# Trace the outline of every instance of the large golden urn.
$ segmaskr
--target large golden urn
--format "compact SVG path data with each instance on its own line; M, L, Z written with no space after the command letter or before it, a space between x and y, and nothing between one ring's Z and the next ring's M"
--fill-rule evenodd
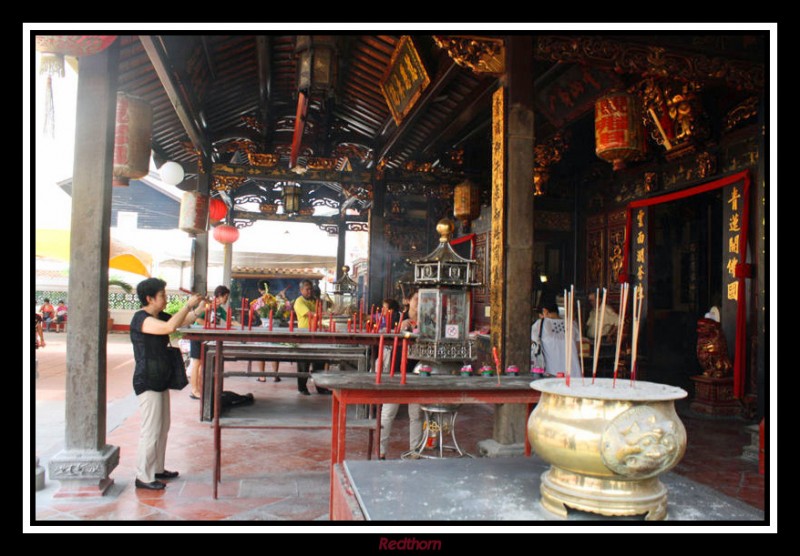
M686 397L688 393L680 388L648 382L606 379L573 379L569 387L563 378L533 381L530 386L542 393L540 401L528 420L528 435L535 453L552 466L542 475L540 485L541 503L545 509L563 518L567 518L567 507L608 516L626 516L646 514L646 520L660 520L666 518L667 490L657 476L674 467L683 457L686 446L686 431L674 409L674 401Z

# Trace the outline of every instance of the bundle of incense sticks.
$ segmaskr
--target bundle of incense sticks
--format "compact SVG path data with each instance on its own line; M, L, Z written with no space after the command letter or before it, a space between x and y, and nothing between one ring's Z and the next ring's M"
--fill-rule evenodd
M584 375L585 371L584 366L583 350L582 335L582 317L581 313L580 300L577 300L578 323L579 335L579 355L581 372L581 376L582 384L584 384Z
M408 338L403 338L402 348L401 363L401 384L406 384L407 369L408 349Z
M390 377L393 377L395 372L395 366L396 356L398 348L399 336L396 336L393 341L392 353L391 357L390 370Z
M612 387L614 387L618 373L619 358L621 349L622 335L625 321L625 317L627 306L629 287L629 283L622 283L620 286L621 291L620 312L619 322L617 330L617 339L615 356L613 378Z
M592 378L592 383L593 385L596 377L597 368L600 346L602 341L601 332L603 328L603 323L606 305L607 293L607 289L603 287L602 294L602 303L600 306L600 299L599 290L596 290L595 301L594 343L593 365Z
M565 380L568 387L570 384L570 380L573 349L572 350L573 338L573 331L574 323L573 319L574 303L574 285L572 285L569 291L564 290L565 316L565 368Z
M637 366L636 368L638 348L639 327L644 296L643 287L638 285L634 287L632 315L632 340L631 363L631 384L633 384L636 378Z
M383 354L385 338L383 334L381 334L378 347L378 352L376 364L376 384L381 384L381 379L383 364Z

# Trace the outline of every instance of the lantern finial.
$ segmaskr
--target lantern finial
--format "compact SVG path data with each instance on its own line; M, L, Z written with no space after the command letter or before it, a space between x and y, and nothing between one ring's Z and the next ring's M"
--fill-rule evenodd
M440 236L439 243L447 243L450 237L455 229L455 225L451 220L444 218L437 223L436 229Z

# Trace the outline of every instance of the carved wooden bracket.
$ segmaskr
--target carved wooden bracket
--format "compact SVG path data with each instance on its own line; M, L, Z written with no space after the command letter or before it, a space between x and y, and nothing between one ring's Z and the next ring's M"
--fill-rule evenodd
M434 40L437 46L446 50L448 54L455 63L472 71L477 74L501 75L505 73L505 46L503 40L476 36L454 36L434 35Z

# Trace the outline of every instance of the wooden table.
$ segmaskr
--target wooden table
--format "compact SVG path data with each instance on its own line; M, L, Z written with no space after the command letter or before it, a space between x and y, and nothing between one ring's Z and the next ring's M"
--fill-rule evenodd
M539 401L540 392L530 387L531 379L527 376L516 377L502 376L498 385L497 377L423 376L408 374L406 384L401 384L401 376L397 372L394 377L383 376L380 384L376 384L374 375L323 375L315 379L316 384L333 391L331 458L331 499L330 515L333 515L334 488L337 483L334 471L336 465L344 461L346 453L347 406L351 404L379 404L389 403L410 404L440 403L455 404L478 403L518 403L527 404L529 413L534 404ZM530 456L530 446L526 434L525 454Z
M214 408L213 426L214 434L213 498L217 498L219 483L221 479L221 429L220 422L224 353L225 345L238 342L245 343L324 344L378 346L382 335L369 333L327 332L310 332L306 329L296 329L291 332L287 329L269 330L265 328L247 329L237 329L184 327L178 330L185 339L203 342L214 342L215 353L213 390ZM395 337L403 337L403 335L391 334L383 334L386 343L392 342ZM319 374L314 377L316 381Z

